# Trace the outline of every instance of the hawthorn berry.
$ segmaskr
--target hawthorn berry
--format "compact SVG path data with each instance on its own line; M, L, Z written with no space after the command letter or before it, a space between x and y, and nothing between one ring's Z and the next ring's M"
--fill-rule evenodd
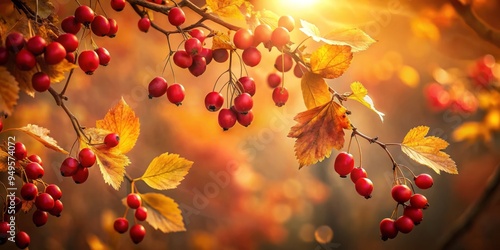
M8 50L4 47L0 45L0 65L3 65L7 63L8 61L10 56Z
M22 186L21 191L21 196L24 200L29 201L33 200L38 194L38 189L36 185L32 183L26 183Z
M423 195L419 194L414 194L410 199L410 203L412 207L423 209L425 209L429 206L427 198Z
M250 125L253 120L254 116L252 110L251 110L244 114L240 113L236 113L237 118L237 122L241 125L246 127Z
M109 33L110 27L110 26L109 22L107 18L101 15L98 15L92 20L91 25L91 29L94 34L98 36L105 36Z
M139 30L146 33L148 32L151 25L151 22L149 18L145 16L146 17L142 17L138 22L138 26Z
M135 210L135 211L134 215L137 220L142 221L146 220L147 216L147 211L146 207L141 206L139 207Z
M16 65L18 69L25 71L27 71L33 69L36 65L36 60L34 55L26 49L22 49L16 54L15 61Z
M78 57L78 62L79 66L86 74L91 75L92 75L94 71L98 68L99 64L99 57L97 53L93 50L87 50L81 52Z
M44 72L38 72L34 74L33 73L31 81L33 89L34 89L38 92L43 92L47 91L50 87L50 77Z
M169 12L168 15L168 19L171 25L172 24L174 26L178 26L182 25L185 21L186 19L185 14L181 8L177 7L173 7Z
M278 87L281 83L281 77L278 73L274 72L272 73L270 73L267 78L267 82L269 87L274 88Z
M189 31L189 35L193 38L197 38L202 45L206 37L203 30L196 28L195 28ZM186 50L188 51L187 48Z
M44 174L44 170L42 166L39 164L35 162L31 162L26 165L25 170L26 176L30 179L37 179L42 178Z
M367 178L361 178L357 180L355 184L355 188L358 193L359 194L367 199L371 198L371 194L373 190L373 184L371 180Z
M192 63L190 67L189 65L189 70L192 75L197 77L201 75L205 72L207 63L205 57L204 57L200 55L194 55L192 59Z
M242 59L244 63L248 66L253 67L259 64L261 60L261 53L257 48L253 47L249 47L244 50L242 54Z
M74 14L76 21L85 25L87 25L91 23L93 21L95 13L94 12L91 7L85 5L81 5L75 9L75 13Z
M0 224L0 245L4 244L7 240L9 234L8 233L8 232L10 229L9 223L6 221L1 221Z
M44 52L46 45L47 47L47 41L46 43L45 39L38 35L36 35L32 37L26 42L26 49L36 56L41 54Z
M129 208L136 209L141 206L141 198L138 194L134 193L131 193L127 195L127 197L126 201Z
M95 153L89 148L83 148L79 153L79 161L81 166L86 168L91 167L95 164L97 158L96 157Z
M238 83L242 84L241 85L242 91L249 94L250 96L254 96L254 95L256 91L256 86L255 82L253 78L248 76L244 76L240 78L239 77Z
M22 33L16 32L12 32L8 34L5 41L5 47L9 50L15 52L15 53L21 50L24 46L26 42Z
M367 173L365 169L361 167L357 168L353 168L353 169L350 173L350 177L353 183L356 183L357 180L361 178L365 178L367 177Z
M35 199L35 205L39 210L46 211L50 211L54 206L54 200L52 196L50 194L46 193L40 193Z
M284 54L280 55L276 58L274 66L278 71L283 72L287 72L291 69L293 65L293 61L292 57L288 54Z
M184 50L179 50L175 52L173 58L174 63L181 68L186 68L190 67L193 63L193 59L189 53L188 53Z
M247 93L241 93L243 94L239 94L234 100L234 109L239 113L245 114L252 109L253 105L253 100L251 96Z
M59 63L63 60L65 59L67 52L65 48L60 42L54 41L47 45L44 54L44 58L46 63L50 65L54 65ZM68 34L68 36L62 36L64 37L75 36L71 34ZM76 39L76 46L78 46L78 42ZM73 49L73 47L68 47L69 49ZM74 44L72 44L68 46L74 46Z
M410 200L412 193L411 189L406 185L402 184L399 184L392 187L391 194L394 200L399 203L402 204Z
M197 55L202 49L202 43L196 38L190 38L186 40L184 44L185 51L191 55Z
M119 217L121 218L117 218L114 222L113 227L115 231L121 234L125 233L128 229L129 225L129 223L127 219L123 217Z
M118 30L118 24L116 20L111 18L108 18L108 21L110 25L110 29L107 35L107 36L112 38L115 37Z
M282 27L278 27L272 32L271 37L271 44L276 47L281 51L284 46L289 43L290 40L290 36L289 32L286 28Z
M23 231L20 231L16 234L15 239L15 243L18 248L23 249L27 248L29 246L30 242L30 237L27 233Z
M32 162L35 162L41 165L42 166L43 166L43 162L41 158L39 158L41 157L35 154L31 155L27 158ZM1 128L0 130L1 132Z
M224 108L220 110L218 116L218 122L219 124L223 129L225 131L229 129L234 126L237 120L237 116L235 112L231 109Z
M111 0L110 2L112 9L118 12L122 11L125 8L126 2L125 0Z
M253 45L256 46L257 46L261 43L268 43L271 39L272 30L270 26L266 24L261 24L257 26L254 31L254 41Z
M61 200L55 200L54 203L54 207L49 211L47 212L52 215L58 217L60 216L62 211L63 211L63 204Z
M354 159L352 155L346 152L340 152L337 156L334 163L334 168L336 172L341 176L339 177L345 178L354 168Z
M176 83L174 83L167 88L167 97L170 102L178 106L181 105L185 97L185 91L183 85Z
M423 213L422 209L413 207L411 206L407 206L404 209L404 213L402 214L408 217L413 221L414 225L419 225L423 218Z
M26 148L24 144L20 142L16 142L14 146L14 156L16 159L17 160L21 160L27 157L27 152Z
M75 64L76 62L76 57L74 52L68 52L66 55L65 59L70 63Z
M168 86L167 80L160 76L153 78L153 80L151 80L148 86L149 98L157 97L161 97L162 96L166 93Z
M144 227L140 224L134 224L130 229L130 236L133 242L136 244L140 243L144 238L146 233L146 231Z
M108 147L113 148L111 147L116 147L119 143L120 139L119 135L115 133L111 133L107 135L106 135L104 139L104 144Z
M284 15L286 16L281 16L278 21L278 25L279 27L283 27L287 29L290 32L294 29L295 25L295 21L293 17L289 15Z
M56 42L60 43L64 48L65 50L65 52L75 52L79 45L78 37L77 39L76 35L69 33L64 33L66 34L61 34L56 40Z
M202 48L201 53L200 51L199 55L204 57L206 61L206 65L207 65L212 61L213 55L213 50L208 48Z
M52 196L54 200L58 200L61 199L62 195L62 192L60 188L55 184L49 184L45 189L45 193L46 193Z
M61 175L65 177L72 176L77 172L79 165L79 163L75 158L71 157L67 157L62 163L60 168L61 174Z
M379 226L382 240L386 241L388 239L392 239L396 237L398 233L398 231L395 225L395 221L393 219L389 218L384 218L380 223L380 225Z
M213 60L219 63L222 63L228 60L229 56L229 54L228 50L224 49L214 49L212 53Z
M99 64L103 66L107 66L109 63L111 59L110 53L109 53L107 49L103 47L98 47L100 48L95 49L96 54L97 53L99 60Z
M415 185L421 189L427 189L433 186L433 178L428 174L420 174L414 178Z
M294 67L294 72L293 70L294 75L298 78L302 78L303 74L308 71L307 70L307 69L301 62L297 62Z
M395 225L398 231L402 233L408 233L412 231L414 227L414 223L412 219L409 217L405 215L401 215L395 222Z
M289 96L287 89L284 87L278 87L274 89L272 94L272 98L275 103L276 106L280 107L284 105L287 101Z
M81 28L82 24L76 20L75 16L69 16L64 19L63 19L61 23L61 27L64 32L73 34L77 34Z
M205 98L205 105L208 111L214 112L219 110L222 106L224 102L224 97L218 92L214 91L209 93L208 93Z
M48 213L45 211L43 211L38 209L36 209L32 216L32 220L34 224L38 227L45 225L48 220Z
M251 31L247 29L242 29L244 28L237 30L233 38L233 42L236 48L243 50L244 50L252 46L253 44L253 35Z
M78 168L75 174L73 175L72 176L73 181L77 184L81 184L85 182L88 178L89 174L88 168L82 167L78 167Z

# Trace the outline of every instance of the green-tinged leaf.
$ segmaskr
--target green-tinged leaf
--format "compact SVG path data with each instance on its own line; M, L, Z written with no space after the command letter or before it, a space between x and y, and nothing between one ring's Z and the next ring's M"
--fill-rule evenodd
M158 193L147 193L145 194L140 194L142 201L142 206L146 207L148 214L146 221L154 228L161 231L165 233L174 232L186 231L182 215L177 203L172 199L162 194Z
M178 186L188 172L193 163L190 161L183 158L176 154L165 153L155 158L151 162L143 175L140 179L142 180L152 188L160 190L172 189Z
M331 95L329 91L329 87L323 77L317 74L306 71L302 77L301 82L301 86L304 102L308 110L324 104L331 100Z
M368 92L366 88L359 82L353 82L350 86L352 93L348 98L351 99L355 100L359 102L373 111L378 114L381 120L383 121L384 117L385 114L377 110L374 106L373 100L368 96Z
M329 79L333 79L338 77L342 75L348 68L352 59L353 55L351 51L351 47L348 46L330 45L327 44L322 46L312 53L310 61L312 72L320 75L325 78Z

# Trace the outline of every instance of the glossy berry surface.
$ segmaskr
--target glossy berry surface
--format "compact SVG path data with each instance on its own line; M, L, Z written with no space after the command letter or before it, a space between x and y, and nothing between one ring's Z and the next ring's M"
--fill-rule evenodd
M252 110L251 110L246 113L246 114L239 113L235 114L237 115L237 122L241 125L246 127L250 125L252 122L254 118L254 116Z
M31 162L35 162L41 165L42 166L43 166L43 162L41 158L39 158L41 157L35 154L31 155L28 158Z
M248 76L244 76L240 78L239 77L238 83L241 84L242 91L249 94L250 96L254 96L254 95L256 92L256 86L255 82L253 78Z
M54 65L59 63L63 60L65 59L67 52L65 48L61 43L57 42L50 42L52 43L48 44L45 50L44 55L45 62L50 65ZM78 43L75 45L78 46ZM69 34L73 36L75 35Z
M15 239L15 243L18 248L23 249L27 248L28 247L30 243L30 239L29 235L25 232L24 231L20 231L16 234Z
M237 120L237 116L235 112L233 110L225 108L224 108L220 110L218 116L218 122L221 128L222 126L223 130L227 130L234 126L235 125Z
M130 229L130 237L132 241L136 244L140 243L144 238L146 233L145 227L139 224L134 224Z
M114 230L119 233L123 234L124 233L128 230L129 224L128 220L126 218L120 217L122 218L118 218L114 221L113 226Z
M151 22L149 18L147 17L142 17L138 22L138 26L139 30L146 33L148 32L151 25Z
M208 93L205 98L205 107L206 107L208 111L214 112L220 110L224 102L224 97L218 92L214 91Z
M33 89L34 89L38 92L43 92L47 91L50 87L50 79L48 75L44 72L38 72L34 74L33 75L31 80Z
M8 34L5 40L5 47L10 50L14 52L17 52L21 50L24 46L26 41L25 42L24 36L22 33L16 32L12 32Z
M141 206L139 207L138 207L135 211L134 215L137 220L142 221L146 220L147 216L147 209L145 207Z
M127 195L127 197L126 201L129 208L136 209L141 206L141 198L138 194L134 193L131 193Z
M15 61L17 68L21 70L26 71L33 69L36 65L36 60L34 55L26 49L22 49L16 54L15 59Z
M85 5L81 5L75 9L75 11L74 15L77 22L84 24L88 24L92 22L95 14L91 7Z
M75 174L71 176L73 180L76 184L80 184L85 183L89 176L89 172L88 168L82 167L78 167L78 168Z
M403 215L409 217L413 222L416 225L420 224L423 218L423 213L422 209L413 207L411 206L406 206L404 209Z
M414 227L414 223L412 219L410 217L403 215L402 215L395 221L395 225L398 231L402 233L408 233L412 231Z
M412 191L411 190L407 185L401 184L400 185L396 185L392 187L391 192L391 194L394 200L399 203L402 204L406 202L410 199L412 195Z
M234 109L238 112L244 114L245 114L252 109L253 105L253 100L251 96L247 93L243 93L239 95L234 99Z
M67 33L76 34L79 32L82 26L82 24L76 20L75 16L69 16L62 20L61 25L62 30Z
M38 188L32 183L25 183L22 187L20 193L21 191L21 197L25 200L29 201L35 199L36 196L37 198L38 192Z
M54 203L54 207L49 211L47 212L52 215L58 217L60 216L62 211L63 211L63 202L62 204L61 200L55 200Z
M414 182L417 187L421 189L427 189L433 186L433 179L430 175L426 174L420 174L414 178Z
M45 211L43 211L38 209L33 213L32 218L32 220L34 224L38 227L42 226L46 224L48 220L48 213Z
M26 49L36 56L41 54L44 52L45 48L47 45L47 43L44 38L40 37L42 36L35 35L28 40L26 44Z
M31 162L26 165L25 170L26 176L30 179L37 179L42 178L44 174L44 170L42 166L39 164L35 162Z
M398 231L395 225L395 221L394 220L389 218L386 218L381 221L379 226L382 240L392 239L396 237L398 233Z
M354 168L354 159L352 155L346 152L340 152L337 156L334 163L334 168L336 172L341 176L339 177L345 178Z
M49 184L45 189L45 193L51 194L50 195L54 198L52 199L57 200L61 199L62 195L62 192L58 185L53 184Z
M46 193L42 193L38 195L35 200L35 205L39 210L46 211L50 211L54 206L54 200L52 196L50 194Z
M111 134L106 135L104 139L104 144L108 147L113 148L111 147L116 147L119 143L120 138L119 138L118 134L114 133L109 133Z
M95 153L89 148L82 148L84 149L80 150L78 157L79 159L80 165L84 167L92 167L95 163L97 158L96 157Z
M283 27L287 29L290 32L294 29L295 25L295 21L293 17L289 15L284 15L286 16L281 16L278 21L278 25L279 27Z
M189 53L184 50L179 50L174 53L173 60L176 65L181 68L186 68L190 67L193 63L193 59Z
M262 58L261 53L257 48L253 47L249 47L244 50L242 54L242 59L244 63L248 66L252 67L256 66L260 63L261 59Z
M111 6L113 10L117 11L117 12L121 11L125 8L126 2L125 0L111 0L110 3Z
M101 15L98 15L92 20L91 25L91 29L94 34L98 36L105 36L109 33L110 27L110 26L109 22L107 18Z
M274 66L278 71L283 72L288 72L293 66L293 60L291 56L287 54L282 54L284 55L280 55L276 58Z
M350 173L350 177L353 183L356 183L357 180L361 178L365 178L367 177L367 173L365 169L360 167L358 168L353 168L353 169Z
M61 174L62 176L66 177L74 175L77 171L79 166L79 163L75 158L71 157L67 157L62 163L60 168Z
M107 35L107 36L113 38L111 37L115 37L118 30L118 24L116 20L111 18L108 18L108 21L110 25L110 29Z
M371 198L371 194L373 190L373 184L371 180L367 178L361 178L357 180L355 184L355 188L359 195L360 195L366 198L366 199Z
M192 55L197 55L202 49L202 43L196 38L190 38L185 41L184 46L186 52Z
M175 7L171 9L168 14L168 19L171 25L172 24L174 26L178 26L182 25L185 21L186 19L185 14L182 9L178 7Z
M185 92L184 88L181 84L175 83L174 83L167 88L167 97L170 102L178 106L181 105L181 104L185 97Z
M103 66L107 66L111 60L111 56L109 52L106 48L102 47L98 47L100 48L95 49L96 54L97 53L99 60L99 64Z
M290 41L290 36L289 32L286 28L282 27L278 27L272 32L271 37L271 41L272 45L276 47L280 50Z
M66 52L73 52L78 48L79 44L78 37L77 39L76 35L70 33L66 33L59 36L56 40L59 43L63 46Z
M244 50L252 46L253 44L253 34L250 30L246 29L240 29L236 31L233 38L233 42L236 48L243 50Z
M282 80L280 75L278 73L274 72L272 73L270 73L267 78L267 82L269 87L274 88L278 87L281 83Z
M159 97L163 96L166 92L168 87L168 84L165 78L161 77L154 77L150 82L148 86L149 97L151 98L155 97Z
M254 31L254 41L253 45L256 46L260 44L261 43L266 43L270 42L271 38L272 30L270 26L266 24L261 24L257 26Z
M88 75L92 75L94 71L98 68L99 64L99 58L97 53L93 50L87 50L81 52L78 57L78 64L81 69Z
M272 94L272 98L275 103L276 106L280 107L284 105L287 101L289 96L288 91L285 87L278 87L274 89Z
M423 195L419 194L414 194L410 199L410 203L412 207L423 209L425 209L429 206L427 198Z
M212 53L213 60L219 63L222 63L227 61L229 57L229 52L225 49L214 49Z
M188 67L189 71L192 75L197 77L201 75L205 72L207 63L205 57L204 57L200 55L196 55L192 57L192 62L191 66Z
M193 38L197 38L202 45L204 41L206 37L206 36L203 30L196 28L193 29L189 31L189 35Z
M14 156L16 159L17 160L21 160L27 157L27 150L24 144L20 142L16 142L14 146Z

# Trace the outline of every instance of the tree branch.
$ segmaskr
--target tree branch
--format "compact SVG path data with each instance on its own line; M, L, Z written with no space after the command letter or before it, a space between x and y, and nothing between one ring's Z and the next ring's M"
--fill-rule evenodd
M459 14L466 24L472 29L473 29L476 34L483 39L493 44L498 47L500 47L500 31L497 30L488 25L475 14L472 9L471 3L463 3L459 0L450 0L450 3L458 14Z
M458 242L461 237L471 228L474 222L482 211L485 209L495 192L500 186L500 164L496 167L495 171L488 181L486 185L485 189L479 198L475 203L471 204L458 220L455 223L451 229L441 240L438 249L450 249L453 245L453 244Z

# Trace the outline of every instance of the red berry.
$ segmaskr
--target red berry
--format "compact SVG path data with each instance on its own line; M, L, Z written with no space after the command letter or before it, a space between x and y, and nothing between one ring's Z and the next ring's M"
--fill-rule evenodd
M190 54L185 51L186 50L179 50L175 52L173 57L174 63L178 66L182 68L186 68L190 67L193 63L193 59Z
M109 22L107 18L101 15L99 15L95 17L91 23L91 29L94 34L98 36L106 36L109 32L110 26Z
M140 31L147 33L151 25L151 22L149 18L147 17L142 17L138 22L138 27Z
M134 214L136 219L140 221L142 221L146 220L147 216L147 209L145 207L141 206L139 207L135 210L135 214Z
M84 167L92 167L95 163L97 158L96 157L95 153L89 148L83 148L79 153L79 161L81 166Z
M138 194L134 193L129 193L126 200L127 202L127 206L128 204L129 208L136 209L141 206L141 198Z
M76 57L74 52L68 52L66 55L65 59L70 63L76 64L75 63L76 61Z
M44 211L38 209L33 213L32 218L32 220L34 224L38 227L45 225L48 220L48 213Z
M36 56L41 54L44 52L45 48L47 45L45 39L40 36L37 35L32 37L27 41L26 45L26 49Z
M75 158L71 157L67 157L62 163L60 168L61 174L62 176L66 177L74 175L77 171L79 166L79 163Z
M24 249L28 247L30 243L30 239L29 235L25 232L24 231L20 231L16 234L15 238L15 242L17 247L21 249Z
M272 32L271 37L271 41L272 45L276 47L281 51L282 48L290 41L290 37L289 32L286 28L282 27L278 27Z
M402 204L409 200L411 198L412 192L410 188L406 185L400 184L401 185L396 185L392 187L391 194L394 200L399 203Z
M50 87L50 79L48 75L46 73L42 72L38 72L32 75L32 88L39 92L43 92L47 91Z
M21 160L27 157L27 152L26 148L24 144L20 142L16 142L14 146L14 156L16 159L17 160Z
M111 0L110 4L111 4L112 9L118 12L122 11L125 8L126 2L125 0Z
M213 57L213 53L212 49L206 48L202 48L201 53L200 51L199 55L204 57L206 61L206 65L207 65L211 62Z
M94 12L91 7L84 5L80 5L82 6L77 7L74 14L77 22L87 25L93 21L94 17Z
M96 49L95 50L99 58L99 64L103 66L107 66L109 63L111 59L111 57L107 49L103 48L104 47L100 47Z
M45 189L45 193L47 193L51 195L54 200L57 200L61 199L62 195L62 192L60 188L55 184L49 184Z
M61 23L61 27L64 32L73 34L77 34L81 28L82 24L77 21L75 17L76 16L67 16Z
M46 48L44 54L44 58L46 63L50 65L54 65L59 63L63 60L65 59L67 52L64 46L60 43L56 41L55 42L51 42ZM63 37L68 37L73 36L74 38L74 35L70 34L66 34L68 35ZM76 39L76 47L78 47L78 42ZM73 49L73 47L68 47L69 49ZM74 46L74 44L70 44L72 45L67 45L70 46Z
M430 175L426 174L420 174L414 178L415 185L421 189L427 189L433 186L433 179Z
M395 221L395 225L399 232L407 234L405 233L407 233L411 232L414 227L414 223L410 217L403 215L402 215Z
M279 27L283 27L287 29L290 32L294 29L295 25L295 21L293 17L288 15L284 16L281 16L278 21L278 25Z
M254 41L253 45L256 46L262 42L263 43L268 43L271 39L272 30L270 26L266 24L261 24L257 26L254 31Z
M222 63L228 60L229 56L229 54L228 50L224 49L216 49L212 51L213 60L214 60L219 63Z
M34 55L26 49L21 49L16 55L16 56L15 60L17 68L21 70L26 71L33 69L36 65L36 63L37 63Z
M404 212L403 215L409 217L413 222L416 225L420 224L423 218L423 214L422 209L413 207L411 206L407 206L404 208Z
M392 219L388 218L384 218L380 223L379 228L380 228L381 236L382 240L392 239L396 237L398 233L398 231L395 225L395 221Z
M218 111L222 106L224 102L224 97L218 92L215 91L208 93L205 98L205 105L207 109L208 110L212 112Z
M9 59L10 55L9 56L9 51L4 47L0 45L0 65L3 65L7 63Z
M436 83L432 83L428 85L424 88L424 93L427 98L429 106L434 110L439 111L443 110L447 108L451 105L452 101L450 94L441 84Z
M140 243L144 238L146 233L146 232L145 228L142 225L138 224L134 224L130 229L130 236L133 242L136 244Z
M163 96L166 92L168 87L168 84L166 80L162 77L156 77L152 80L151 80L148 86L149 97L151 98L155 97L159 97Z
M361 178L356 181L355 186L356 191L362 196L364 196L366 199L371 198L371 194L373 190L373 184L371 180L367 178Z
M106 135L104 139L104 144L108 147L113 148L111 147L115 147L119 144L120 138L117 133L111 133L107 135Z
M81 52L79 56L78 57L78 62L79 66L86 74L91 75L92 75L94 71L98 68L99 64L99 57L97 53L95 51L91 50L88 50Z
M425 209L429 206L427 198L423 195L419 194L414 194L410 199L410 203L412 207L423 209Z
M259 64L261 60L261 53L257 48L253 47L249 47L244 50L242 54L242 59L245 64L251 67L253 67Z
M116 231L121 234L125 233L128 229L129 224L127 219L123 217L122 217L115 219L113 226L115 231Z
M281 77L278 73L272 72L274 73L270 73L267 78L267 82L269 86L269 87L274 88L278 87L281 83Z
M110 29L107 35L108 36L112 38L113 37L115 37L118 30L118 25L116 20L111 18L108 18L108 21L110 25Z
M21 196L24 200L29 201L33 200L38 194L38 190L37 186L32 183L26 183L22 186L21 191Z
M284 54L280 55L276 58L274 66L278 71L283 72L287 72L291 69L293 65L293 61L292 57L288 54Z
M253 105L253 100L251 96L247 93L243 93L239 95L234 99L234 109L239 113L245 114L252 109Z
M68 33L64 33L66 34L62 34L55 40L63 46L66 52L75 52L79 45L79 41L75 34Z
M8 34L5 41L5 46L7 49L12 51L16 53L21 50L24 46L26 42L25 41L23 34L18 32L13 32L9 34Z
M26 176L30 179L37 179L42 178L44 174L44 170L42 166L39 164L35 162L31 162L26 165L25 170Z
M8 224L7 220L5 221L1 221L0 224L0 245L4 244L7 240L8 236L8 233L10 229L9 222Z
M252 110L251 110L246 113L246 114L239 113L235 114L237 115L237 120L239 124L246 127L250 125L253 120L254 116Z
M184 88L181 84L175 83L174 83L167 88L167 97L170 102L178 106L181 105L181 104L185 97L185 92Z
M218 116L218 122L219 124L223 129L225 131L229 129L234 126L237 120L237 116L235 112L230 109L224 108L220 110Z
M364 168L358 167L360 168L353 168L353 169L350 174L350 177L353 183L356 183L357 180L361 178L365 178L367 177L367 173Z
M344 178L353 170L354 166L354 159L352 155L346 152L340 152L337 156L334 163L334 168L336 172L340 175L340 177Z
M171 25L172 24L174 26L178 26L182 25L185 21L186 19L185 14L182 9L178 7L175 7L171 9L168 14L168 19Z
M37 155L35 154L31 155L27 158L32 162L35 162L41 165L42 167L43 165L42 159ZM1 132L1 128L0 130Z
M195 55L192 59L192 63L190 67L189 65L189 70L192 75L197 77L203 74L206 70L206 58L200 55Z
M185 41L184 46L186 52L192 55L197 55L202 49L202 43L196 38L190 38Z
M307 69L302 63L298 62L297 62L294 67L294 75L298 78L302 78L303 74L308 71L307 70Z
M235 34L233 38L233 41L236 48L241 49L243 50L248 48L253 45L253 35L251 31L247 29L239 29Z
M241 85L241 90L246 93L247 93L251 96L255 96L254 95L256 91L256 87L254 79L251 77L245 76L240 78L239 77L238 83L242 84Z
M192 38L197 38L202 45L206 37L202 29L195 28L191 30L190 29L189 33Z
M289 95L287 89L284 87L278 87L274 89L272 95L273 101L274 101L276 106L280 107L284 105L288 99Z
M72 177L73 181L77 184L81 184L85 182L88 178L89 174L88 168L83 167L79 167L74 175L72 175Z
M59 200L55 200L54 203L54 207L49 211L48 212L52 215L58 217L59 217L61 213L63 210L63 203Z
M52 196L50 194L46 193L42 193L38 195L35 200L35 205L39 210L46 211L50 211L54 206L54 200Z

